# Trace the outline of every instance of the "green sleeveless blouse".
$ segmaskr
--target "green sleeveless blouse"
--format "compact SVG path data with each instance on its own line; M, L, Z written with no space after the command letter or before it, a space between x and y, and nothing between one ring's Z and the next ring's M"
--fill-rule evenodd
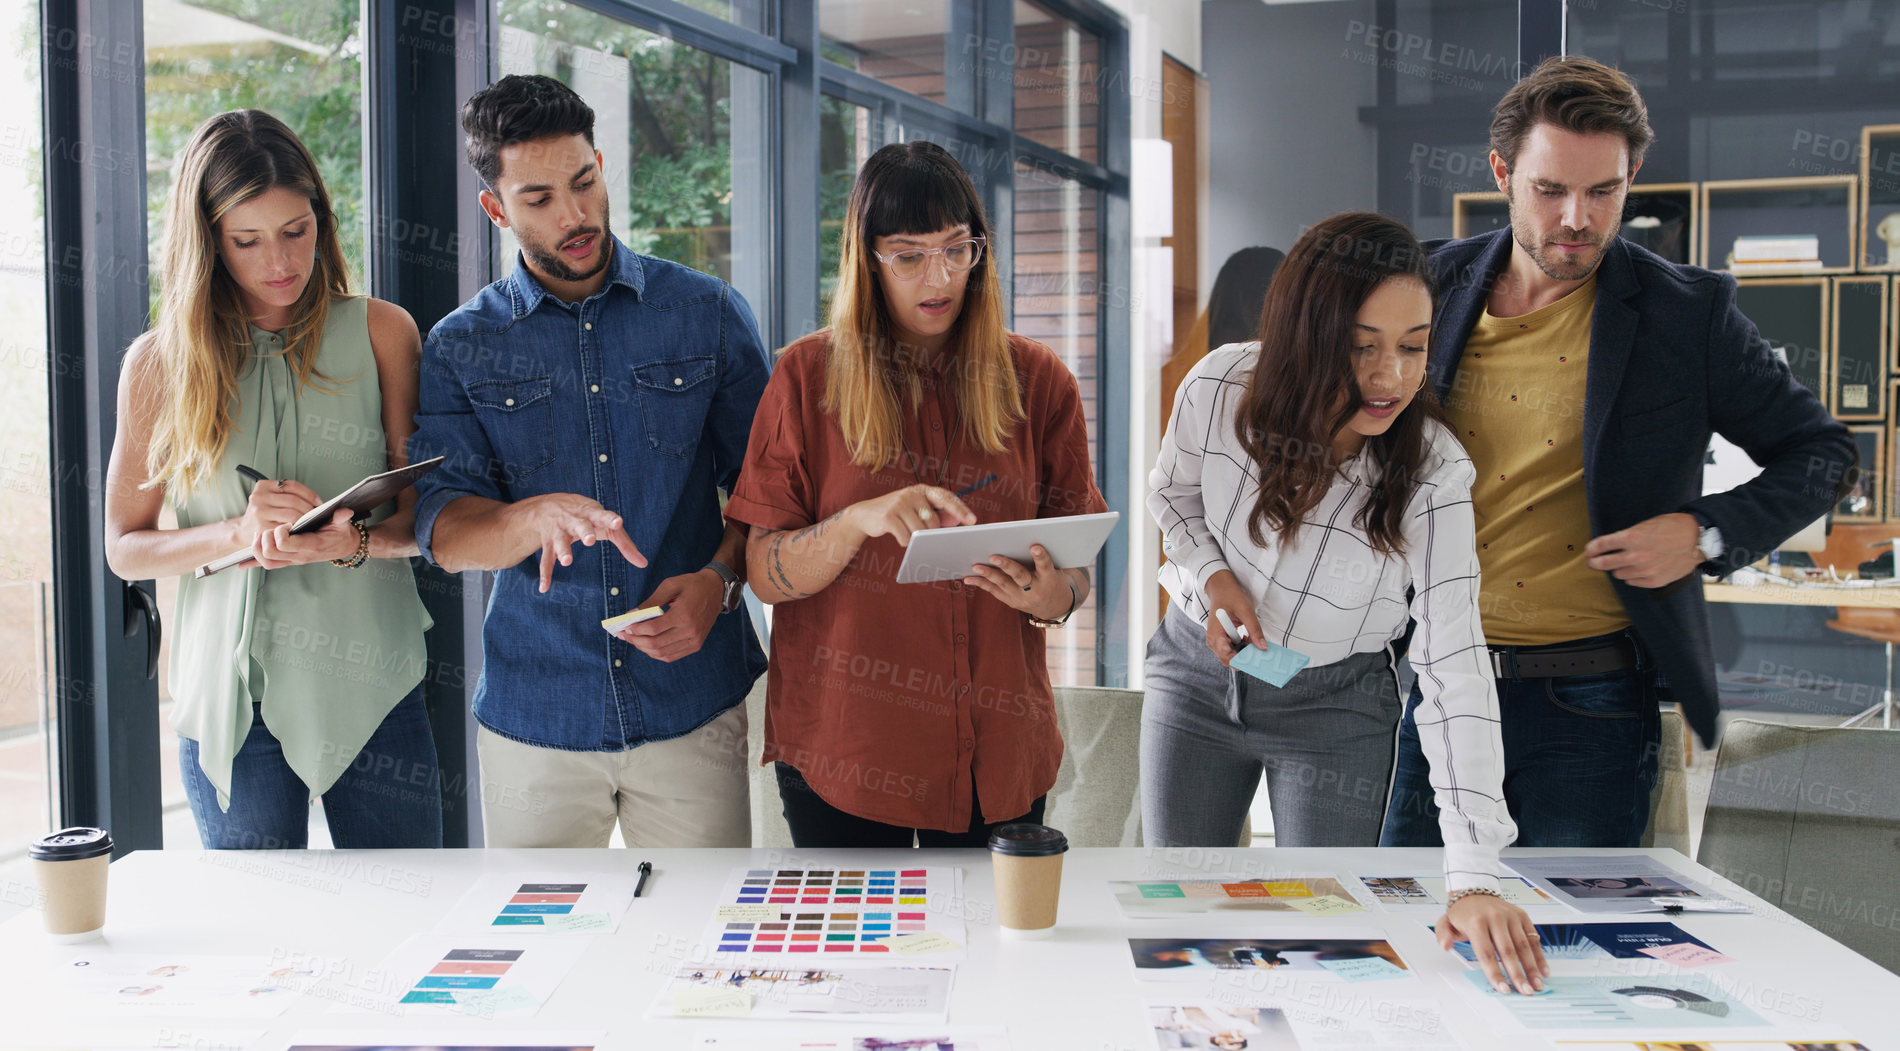
M233 758L247 738L256 702L291 768L317 797L333 786L392 708L418 684L425 671L424 633L431 624L407 559L373 559L353 570L323 562L268 571L252 566L197 579L188 574L180 579L169 661L173 727L180 736L199 742L199 764L228 810ZM231 409L233 429L214 474L182 500L170 494L181 528L241 517L247 506L249 485L234 469L244 463L272 478L295 479L328 500L369 474L388 469L380 389L368 332L368 299L357 297L332 302L311 386L298 387L280 336L252 327L253 358L240 377ZM372 525L395 511L393 500L370 515Z

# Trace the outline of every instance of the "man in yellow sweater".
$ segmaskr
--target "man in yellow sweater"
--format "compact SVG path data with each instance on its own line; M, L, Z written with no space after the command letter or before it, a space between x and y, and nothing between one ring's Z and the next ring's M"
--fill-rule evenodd
M1712 744L1718 706L1700 578L1746 565L1828 510L1856 464L1849 434L1776 358L1736 305L1732 277L1668 262L1617 237L1626 196L1652 137L1642 98L1624 75L1587 58L1548 59L1504 96L1493 114L1490 157L1498 187L1509 195L1511 230L1428 246L1439 284L1431 347L1431 376L1450 423L1479 471L1472 493L1482 576L1482 613L1500 698L1506 798L1522 846L1635 847L1642 836L1657 772L1658 702L1675 701L1699 736ZM1439 818L1419 737L1447 730L1415 689L1404 718L1383 845L1436 845ZM1765 467L1758 478L1727 493L1702 495L1702 467L1712 431L1721 433Z

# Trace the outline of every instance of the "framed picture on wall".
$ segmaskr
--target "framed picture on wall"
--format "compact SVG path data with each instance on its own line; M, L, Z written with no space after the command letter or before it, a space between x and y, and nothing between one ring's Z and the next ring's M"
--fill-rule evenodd
M1891 357L1888 333L1890 280L1882 275L1833 278L1830 347L1831 400L1828 405L1839 420L1885 420L1888 366Z
M1739 275L1852 273L1857 259L1858 176L1835 175L1787 178L1702 182L1701 255L1705 266Z
M1855 441L1860 457L1860 470L1855 486L1836 504L1835 517L1836 522L1875 523L1884 521L1887 491L1890 487L1883 483L1888 476L1886 458L1886 426L1881 424L1849 426L1849 430Z
M1503 192L1489 191L1485 192L1466 192L1454 194L1452 204L1453 238L1465 238L1509 227L1508 199Z
M1737 305L1789 366L1796 380L1815 393L1832 412L1831 391L1826 383L1828 354L1830 286L1827 278L1755 278L1738 280Z
M1860 151L1863 200L1859 217L1862 249L1862 268L1869 270L1900 270L1900 124L1863 126Z

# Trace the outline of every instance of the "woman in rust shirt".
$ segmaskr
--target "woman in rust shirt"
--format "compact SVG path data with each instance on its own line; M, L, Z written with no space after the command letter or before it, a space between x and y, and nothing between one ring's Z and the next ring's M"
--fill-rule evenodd
M982 845L996 823L1039 819L1062 753L1045 659L1043 628L1064 622L1089 593L1084 570L1055 568L1039 547L1031 566L997 556L960 581L901 585L893 580L913 531L926 528L1105 511L1091 472L1082 404L1074 375L1047 347L1007 331L981 203L966 173L940 146L917 142L885 146L866 162L849 199L832 325L787 347L759 405L744 466L725 514L749 527L748 580L763 602L776 604L763 757L775 762L785 814L797 846L910 846Z

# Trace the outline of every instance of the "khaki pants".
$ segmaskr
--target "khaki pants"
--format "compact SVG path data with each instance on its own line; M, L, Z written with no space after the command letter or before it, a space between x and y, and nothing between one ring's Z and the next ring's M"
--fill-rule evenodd
M690 734L617 752L581 752L527 745L480 727L477 734L485 844L491 847L607 847L616 818L629 847L750 847L751 841L745 705L739 704Z

